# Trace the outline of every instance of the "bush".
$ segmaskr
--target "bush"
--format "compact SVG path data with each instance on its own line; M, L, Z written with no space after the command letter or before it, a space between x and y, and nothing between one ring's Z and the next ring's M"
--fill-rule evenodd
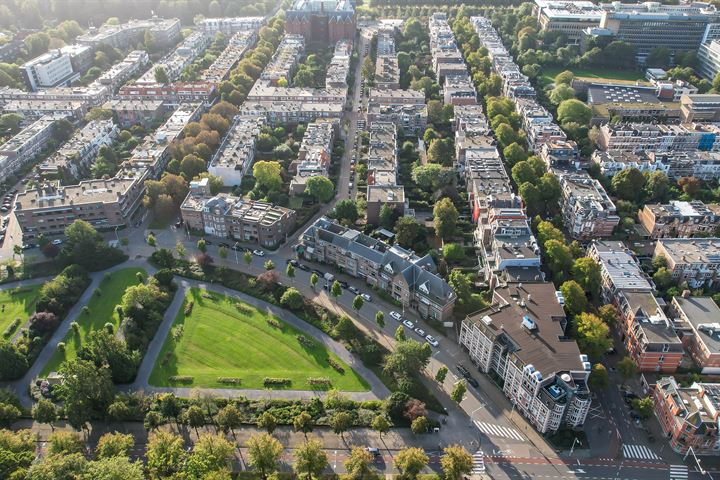
M282 329L282 327L281 323L276 320L272 318L270 318L266 319L266 321L271 327L279 329Z
M41 312L49 312L55 314L57 318L62 318L77 301L90 283L90 280L85 269L77 265L72 265L67 267L58 275L52 280L44 284L41 289L39 298L36 304L36 311Z
M186 317L190 315L194 306L194 302L192 301L191 301L185 306L184 313L184 314Z
M60 352L64 352L66 347L66 346L65 342L58 342L57 346L57 350Z
M338 372L342 374L346 373L345 372L344 369L340 363L336 361L331 357L328 357L328 363Z
M292 382L290 378L285 378L265 377L263 380L263 384L266 386L290 386Z
M309 384L315 387L327 388L331 388L331 383L330 379L323 377L320 377L316 378L308 378L307 380Z
M194 381L194 377L192 376L174 375L176 376L170 376L169 379L172 383L189 384L190 384Z
M5 330L3 333L3 337L5 338L9 338L15 331L19 326L21 321L19 318L16 318Z
M241 378L233 377L218 377L216 382L223 384L240 385L241 383Z
M253 312L253 308L243 303L237 302L235 305L236 309L241 313L245 315L251 315Z
M314 347L315 343L313 340L304 335L300 334L299 333L296 337L298 341L302 346L306 348L310 348Z

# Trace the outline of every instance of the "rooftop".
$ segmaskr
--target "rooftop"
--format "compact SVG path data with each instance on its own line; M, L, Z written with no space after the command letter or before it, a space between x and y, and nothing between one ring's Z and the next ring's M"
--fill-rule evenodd
M696 334L712 355L720 353L720 308L711 297L696 297L692 296L687 298L679 297L673 297L673 303L677 308L682 317L691 325Z
M665 249L665 253L674 263L685 264L720 264L720 238L662 238L657 241Z
M644 274L635 258L622 242L616 241L593 241L590 248L593 255L600 264L603 271L603 276L607 276L614 289L619 290L646 291L650 292L652 287Z

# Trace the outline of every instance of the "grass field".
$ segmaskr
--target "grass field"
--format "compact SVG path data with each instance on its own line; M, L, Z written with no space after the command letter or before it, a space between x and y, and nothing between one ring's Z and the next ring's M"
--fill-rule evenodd
M34 312L34 307L39 295L39 291L42 285L35 285L8 290L0 291L0 334L3 334L8 327L17 319L20 320L16 329L13 330L7 338L10 338L15 331L23 324L27 321L28 317Z
M599 68L595 69L566 68L556 67L544 67L542 70L542 76L545 83L553 83L555 76L563 71L568 70L572 71L576 77L582 78L599 79L605 79L623 81L632 81L639 80L646 81L642 72L631 70L615 70Z
M87 305L89 309L89 314L81 313L76 320L80 326L79 333L75 334L71 329L64 340L66 346L64 352L56 351L45 366L42 373L44 375L57 370L63 361L75 358L79 349L91 331L102 329L106 323L113 323L116 332L120 322L120 318L115 310L116 305L119 304L127 287L138 284L137 273L141 272L146 278L146 272L140 268L128 268L114 272L102 280L99 287L100 295L95 291Z
M271 314L229 297L195 288L188 292L183 308L175 319L172 332L165 341L150 378L150 384L157 386L185 386L258 389L265 388L262 380L266 377L287 378L292 381L291 385L282 388L297 390L314 390L307 378L322 377L329 379L333 388L345 391L367 391L369 387L361 376L312 338L310 346L304 346L297 338L300 332ZM343 367L344 373L339 373L328 362L328 355ZM221 377L240 379L240 384L230 384L217 381ZM194 302L191 313L186 318L184 310L190 301ZM277 326L269 325L268 320L277 321ZM183 334L178 335L179 328Z

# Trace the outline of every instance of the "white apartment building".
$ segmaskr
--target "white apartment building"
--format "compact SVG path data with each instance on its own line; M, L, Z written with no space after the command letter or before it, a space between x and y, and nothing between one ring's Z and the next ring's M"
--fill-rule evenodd
M30 89L34 91L40 88L67 85L72 81L79 78L79 74L74 71L71 61L70 55L63 54L58 50L53 50L31 60L27 62L20 67L25 81Z
M260 29L265 23L265 18L261 16L252 16L248 17L231 17L209 18L204 18L196 25L207 34L211 36L218 32L228 35L232 35L238 32L247 31L255 31Z
M238 116L235 120L209 165L208 170L211 174L222 178L225 186L240 186L243 178L247 173L253 162L256 149L255 144L257 138L266 120L262 117L246 117Z

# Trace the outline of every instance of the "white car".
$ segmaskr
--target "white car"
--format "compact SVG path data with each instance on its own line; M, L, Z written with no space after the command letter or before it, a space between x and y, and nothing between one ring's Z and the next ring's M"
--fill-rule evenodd
M427 335L425 338L425 339L430 345L434 347L438 347L439 346L439 342L431 335Z
M415 328L414 327L414 323L408 320L405 320L401 323L407 327L411 329Z
M372 302L372 297L369 295L365 293L364 293L360 296L367 302Z
M257 256L261 257L265 256L265 252L261 250L256 249L255 251L254 249L252 253Z
M63 240L61 239L55 239L50 242L54 245L61 245L63 242Z
M402 316L399 312L393 311L392 310L389 314L392 318L399 322L402 321Z
M426 333L422 328L417 327L417 328L414 329L415 333L416 333L421 337L425 337Z

